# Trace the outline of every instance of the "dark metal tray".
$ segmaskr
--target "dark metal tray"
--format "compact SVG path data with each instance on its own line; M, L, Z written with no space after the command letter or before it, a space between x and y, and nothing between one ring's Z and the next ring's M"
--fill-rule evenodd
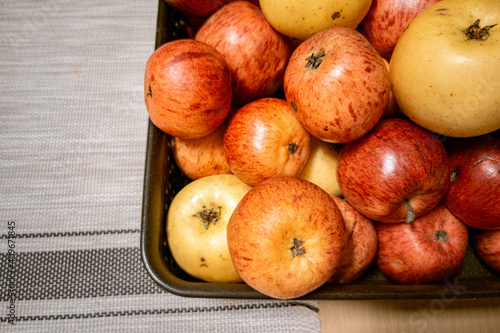
M187 297L268 299L269 297L260 293L243 283L213 283L203 282L189 276L178 267L171 256L166 240L165 225L166 212L173 197L190 180L176 167L169 144L170 137L149 122L145 167L141 235L140 243L143 262L152 279L166 290L174 294ZM440 299L500 297L500 276L489 269L483 264L469 244L464 262L459 272L451 279L440 284L412 285L395 285L388 281L373 264L359 280L347 285L336 285L326 284L300 299L326 300L395 299ZM186 18L167 5L163 0L159 0L156 40L156 48L170 40L187 37L185 27Z

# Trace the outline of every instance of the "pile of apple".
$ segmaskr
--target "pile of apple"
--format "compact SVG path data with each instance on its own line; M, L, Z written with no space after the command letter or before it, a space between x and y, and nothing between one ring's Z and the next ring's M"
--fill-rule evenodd
M147 61L145 77L145 102L152 122L171 137L171 147L176 164L192 181L175 195L167 214L167 238L174 260L190 275L208 282L243 282L267 296L284 299L300 297L326 283L343 284L357 280L372 263L393 283L408 284L438 283L453 276L462 264L469 240L473 243L479 257L493 270L500 272L500 27L500 2L496 0L373 0L355 1L319 0L312 2L288 0L234 1L228 0L206 1L166 0L170 5L191 16L192 38L171 41L158 48Z

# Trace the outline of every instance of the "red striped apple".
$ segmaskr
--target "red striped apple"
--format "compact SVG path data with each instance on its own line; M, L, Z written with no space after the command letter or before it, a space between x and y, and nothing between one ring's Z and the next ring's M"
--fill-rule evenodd
M341 150L337 169L339 186L342 193L347 200L354 208L367 217L373 220L383 222L410 222L415 218L429 211L440 202L447 190L450 182L448 160L444 146L435 136L408 120L394 118L381 120L368 134L353 142L345 144Z

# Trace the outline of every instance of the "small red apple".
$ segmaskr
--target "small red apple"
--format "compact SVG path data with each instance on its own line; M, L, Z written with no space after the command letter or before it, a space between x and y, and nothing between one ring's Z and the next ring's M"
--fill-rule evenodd
M296 118L293 109L285 100L277 98L263 98L252 102L240 108L229 121L223 140L224 150L229 167L233 173L244 182L250 185L255 185L264 179L279 176L288 176L295 177L299 175L309 156L311 144L311 136L302 126Z
M378 240L378 249L376 263L381 272L391 281L402 284L420 284L434 282L440 282L453 276L460 267L464 259L468 240L468 228L444 206L440 204L429 212L417 218L411 223L375 223Z
M230 170L225 157L223 145L223 140L224 134L227 124L223 123L212 133L204 137L196 139L183 139L176 137L171 137L171 148L176 164L185 175L192 180L215 174L231 174Z
M241 279L254 289L273 298L288 299L300 297L323 285L338 269L347 241L345 226L341 213L330 195L313 183L293 177L278 177L265 180L250 189L240 201L232 213L227 226L227 242L233 264Z
M475 230L473 233L473 245L480 259L488 266L495 271L500 273L500 229L495 230Z
M297 117L309 133L322 140L335 143L346 143L359 138L368 132L378 121L384 112L390 96L391 84L388 70L382 58L362 35L354 29L342 27L336 27L319 32L301 43L292 54L284 76L284 92L287 100L297 112Z
M229 68L223 56L211 46L198 41L187 39L182 39L169 42L156 49L147 61L145 73L144 90L146 106L151 120L159 129L171 135L185 139L196 139L210 134L226 119L231 107L231 76Z
M164 0L167 4L185 14L200 17L205 17L213 13L220 8L229 3L236 0ZM246 0L253 3L258 5L258 0Z
M345 144L341 149L337 171L340 190L349 203L357 210L370 219L381 222L410 222L415 218L427 212L439 203L449 186L449 166L445 148L442 143L429 132L409 121L402 119L395 118L381 120L368 134L353 142Z
M359 26L361 31L367 38L373 46L384 58L389 59L396 43L403 32L416 16L426 8L441 0L373 0L370 9Z
M264 17L259 7L245 1L236 1L226 5L209 17L197 32L195 39L213 46L224 56L231 70L233 90L233 104L241 106L257 99L273 95L283 85L283 76L291 54L291 44L289 38L277 32Z
M449 188L443 200L448 209L466 224L477 229L500 229L500 131L497 132L479 137L454 139L448 147L448 154L450 166L451 180Z
M347 284L352 282L362 275L372 263L375 258L377 250L377 236L375 228L372 221L362 215L357 211L345 200L333 195L331 195L340 210L346 226L347 238L347 245L343 255L339 268L328 281L329 283L342 284Z

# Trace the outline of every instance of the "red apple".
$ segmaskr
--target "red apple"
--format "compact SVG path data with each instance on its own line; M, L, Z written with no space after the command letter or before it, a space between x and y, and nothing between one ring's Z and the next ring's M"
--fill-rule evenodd
M196 35L196 40L212 45L224 56L231 70L233 89L233 104L241 106L257 99L273 95L283 85L283 77L291 52L291 44L289 38L277 32L264 17L259 7L245 1L237 1L226 5L212 15L201 27Z
M252 102L240 108L230 119L225 133L223 142L224 150L229 167L233 173L244 182L250 185L255 185L264 179L279 176L297 177L305 164L310 153L311 141L311 136L296 119L293 109L285 100L277 98L264 98Z
M249 190L239 202L232 214L227 225L227 242L233 264L241 279L257 291L274 298L287 299L300 297L323 285L337 270L347 242L345 226L341 213L330 195L313 183L293 177L278 177L265 180Z
M377 248L377 236L375 228L372 221L362 215L357 211L345 200L333 195L332 196L341 213L345 223L347 235L347 245L345 250L338 270L330 278L328 282L338 284L347 284L352 282L362 275L371 264L376 256Z
M382 223L375 223L378 239L378 251L376 261L378 268L391 281L402 284L418 284L434 282L440 282L453 276L460 267L464 259L468 240L468 228L444 206L440 204L429 212L417 218L411 223L396 223L392 224Z
M223 143L224 132L227 124L223 123L212 133L204 137L196 139L183 139L176 137L171 137L171 147L176 164L185 175L192 180L215 174L231 174L224 152Z
M370 9L359 26L362 32L374 47L384 58L389 59L396 43L403 32L416 16L426 8L441 0L373 0Z
M164 0L167 4L185 14L191 15L199 17L205 17L213 13L220 8L229 3L236 0ZM253 3L258 5L258 0L246 0Z
M450 166L451 178L450 186L443 200L448 209L466 224L477 229L500 229L500 130L492 134L472 138L454 139L448 148L448 154Z
M147 61L145 73L144 90L146 106L151 120L159 129L171 135L186 139L196 139L210 134L226 119L231 107L231 76L229 68L222 55L211 46L204 43L188 39L182 39L169 42L156 49Z
M500 229L495 230L475 230L473 234L473 245L480 259L488 266L495 271L500 273Z
M370 219L382 222L410 222L415 218L427 212L439 203L449 186L449 166L445 148L442 143L429 132L407 120L395 118L381 120L368 134L353 142L345 144L341 149L337 171L340 190L349 203L357 210Z
M322 31L314 35L303 42L293 52L286 70L284 80L284 92L287 100L297 112L297 118L312 135L327 142L344 143L356 140L368 132L380 119L387 105L390 96L391 86L388 70L382 58L362 35L354 29L342 27L338 27Z

